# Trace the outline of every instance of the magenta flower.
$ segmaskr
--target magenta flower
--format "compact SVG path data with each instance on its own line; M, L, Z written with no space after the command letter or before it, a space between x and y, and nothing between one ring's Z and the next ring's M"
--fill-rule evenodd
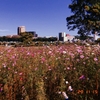
M3 90L3 88L0 88L0 92L4 91Z
M83 75L82 74L79 78L80 80L85 79L85 76Z
M83 51L79 49L77 49L78 54L79 53L82 53Z

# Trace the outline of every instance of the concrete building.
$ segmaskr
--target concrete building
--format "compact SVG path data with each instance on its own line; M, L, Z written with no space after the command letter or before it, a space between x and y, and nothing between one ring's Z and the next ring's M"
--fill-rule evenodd
M38 37L38 33L37 35L35 31L27 31L25 30L25 26L19 26L17 29L17 35L21 35L19 34L24 32L27 33L28 33L33 35L33 37Z
M25 31L25 26L19 26L17 30L17 34L20 35L20 33L26 32Z
M64 32L60 32L59 35L59 41L64 41L62 42L71 41L76 37L74 36L72 36L68 34L67 34Z

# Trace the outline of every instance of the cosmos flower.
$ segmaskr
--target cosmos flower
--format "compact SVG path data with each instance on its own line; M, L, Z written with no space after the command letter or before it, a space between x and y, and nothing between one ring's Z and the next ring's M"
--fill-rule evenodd
M80 55L80 58L83 59L84 57L84 55Z
M98 61L98 59L96 58L94 58L94 61Z
M73 91L72 86L69 86L68 89L69 91Z
M85 76L83 75L82 74L79 78L80 80L85 79Z
M67 96L66 92L62 92L63 95L65 99L68 99L68 94Z
M20 72L19 75L22 75L24 73Z
M68 81L67 81L64 83L68 84Z

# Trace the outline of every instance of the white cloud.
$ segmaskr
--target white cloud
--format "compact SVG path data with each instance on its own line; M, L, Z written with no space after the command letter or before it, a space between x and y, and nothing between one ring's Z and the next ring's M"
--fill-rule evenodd
M4 29L0 29L0 32L6 32L10 30Z

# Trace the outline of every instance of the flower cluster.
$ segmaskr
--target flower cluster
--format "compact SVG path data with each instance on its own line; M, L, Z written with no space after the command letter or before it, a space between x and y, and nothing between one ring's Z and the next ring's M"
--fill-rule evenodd
M12 47L6 48L8 47L1 47L0 50L0 100L21 100L21 98L29 100L36 100L38 97L38 100L50 100L50 98L52 98L52 100L58 99L56 100L62 100L62 96L57 93L60 91L64 91L63 94L67 99L67 97L65 93L66 91L68 95L70 98L70 96L76 98L75 100L77 100L81 99L80 97L85 97L83 96L87 94L83 94L80 96L74 91L86 89L89 90L94 90L98 88L99 87L100 69L100 47L90 47L90 49L87 48L89 47L74 45L75 44L71 45L46 46L40 47L15 47L17 48ZM95 96L91 95L88 99L89 100Z

